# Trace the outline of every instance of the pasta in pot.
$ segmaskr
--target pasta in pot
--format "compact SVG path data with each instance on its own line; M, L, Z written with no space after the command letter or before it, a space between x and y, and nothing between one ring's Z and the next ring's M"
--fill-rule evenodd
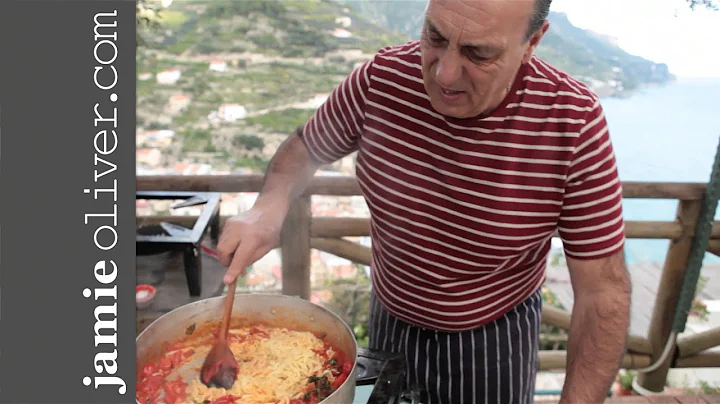
M311 333L266 326L255 326L232 329L229 333L228 343L239 365L238 377L231 389L207 387L199 379L199 369L215 338L210 335L183 338L166 347L164 354L159 360L146 364L138 376L137 399L141 404L167 403L210 404L259 404L312 404L320 401L329 395L345 381L353 366L353 360L347 360L322 339ZM193 378L186 377L190 373Z

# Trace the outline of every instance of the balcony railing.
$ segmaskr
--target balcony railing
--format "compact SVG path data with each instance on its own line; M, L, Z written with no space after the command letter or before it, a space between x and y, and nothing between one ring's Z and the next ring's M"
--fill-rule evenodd
M626 221L626 236L630 238L670 240L647 336L630 335L622 365L626 369L637 369L647 367L661 358L672 327L673 317L676 310L706 187L704 183L623 182L623 197L629 199L661 199L678 201L677 216L673 221ZM363 265L370 265L371 249L344 238L348 237L370 237L369 218L345 218L314 216L310 213L312 195L335 196L351 196L362 195L355 177L328 177L320 176L313 179L303 195L296 200L290 210L281 237L282 293L309 298L311 289L310 265L311 249L321 250ZM720 367L720 353L707 350L720 345L720 327L700 333L680 338L675 345L675 354L668 355L657 370L639 375L640 386L653 391L660 391L664 387L669 368L702 367ZM143 176L137 178L137 191L184 191L228 193L259 192L264 178L257 175L210 176ZM542 316L542 323L566 330L570 328L570 312L544 305ZM541 370L564 369L566 361L566 351L540 351L540 366ZM707 250L720 256L720 223L714 221ZM195 217L172 217L143 217L144 222L171 220L178 224L194 222Z

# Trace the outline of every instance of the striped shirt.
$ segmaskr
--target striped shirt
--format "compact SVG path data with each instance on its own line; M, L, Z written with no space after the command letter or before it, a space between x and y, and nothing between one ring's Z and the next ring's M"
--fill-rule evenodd
M492 113L482 118L458 119L441 115L433 109L423 84L419 42L384 48L345 79L300 131L311 156L324 165L357 151L356 176L371 213L372 277L374 292L390 313L411 324L442 331L461 331L477 328L504 315L526 299L543 284L552 235L558 230L567 256L580 260L601 258L622 250L624 243L621 184L604 114L597 96L578 81L536 57L521 67L509 95Z

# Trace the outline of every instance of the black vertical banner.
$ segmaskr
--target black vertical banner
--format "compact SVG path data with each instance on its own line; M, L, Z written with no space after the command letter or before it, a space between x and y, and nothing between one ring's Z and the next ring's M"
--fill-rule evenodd
M2 1L0 10L0 403L135 403L135 204L135 24L136 3L132 1Z

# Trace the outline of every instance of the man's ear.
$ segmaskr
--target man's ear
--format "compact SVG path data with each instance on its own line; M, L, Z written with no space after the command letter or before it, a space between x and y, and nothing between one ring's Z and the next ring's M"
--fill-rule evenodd
M545 20L542 26L535 32L532 35L528 40L529 44L523 56L522 63L528 63L532 57L535 50L539 44L542 38L547 31L550 25L549 21Z

